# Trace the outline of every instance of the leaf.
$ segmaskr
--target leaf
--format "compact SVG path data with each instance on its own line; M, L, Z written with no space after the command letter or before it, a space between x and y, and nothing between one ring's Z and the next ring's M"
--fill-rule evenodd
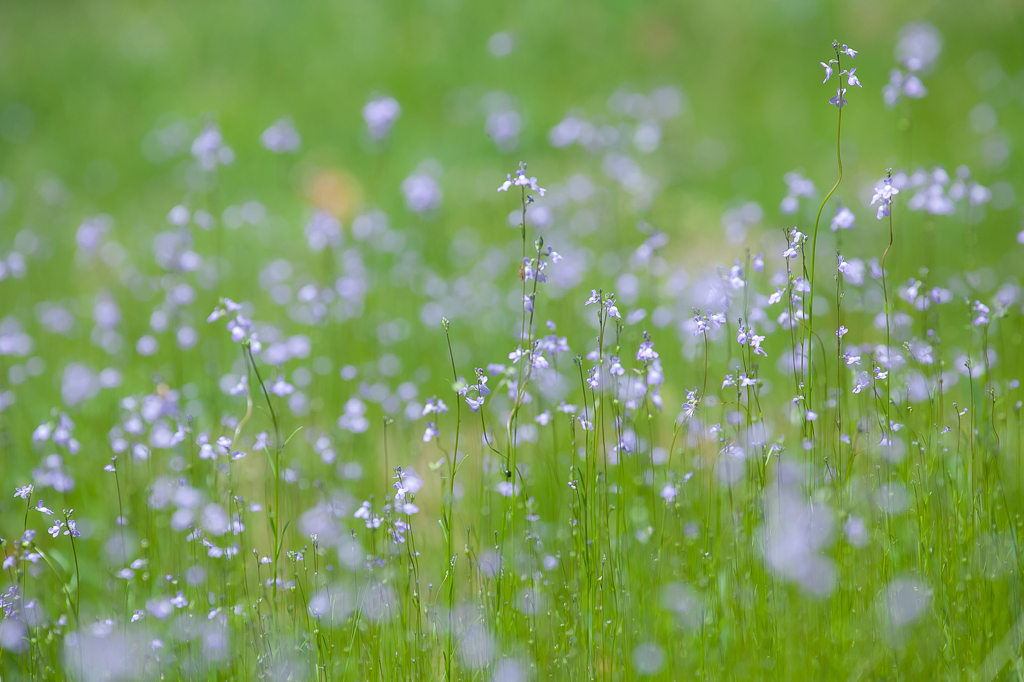
M292 433L286 440L282 446L283 447L285 447L296 434L304 428L303 426L299 426L299 427L295 429Z

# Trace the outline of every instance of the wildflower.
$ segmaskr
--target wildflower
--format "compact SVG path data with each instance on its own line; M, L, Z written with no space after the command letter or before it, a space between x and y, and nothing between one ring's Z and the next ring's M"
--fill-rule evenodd
M841 254L837 254L838 264L838 271L844 275L850 273L850 265Z
M699 311L695 309L695 313L693 320L695 327L694 332L694 336L699 336L703 333L706 333L710 329L708 317L705 315L701 315Z
M640 344L638 351L636 355L636 360L645 362L653 360L659 357L659 354L654 349L654 342L649 340L647 332L643 332L646 340Z
M754 351L755 355L761 355L767 358L767 353L762 349L761 344L765 339L766 337L762 335L755 335L750 335L750 343L751 347Z
M506 179L497 189L498 192L506 191L514 186L519 187L527 187L531 190L536 192L542 197L546 194L546 189L538 186L537 177L526 177L526 163L521 162L518 169L515 172L515 177L511 174L507 174Z
M223 138L219 129L214 123L208 122L200 134L193 142L191 146L191 153L198 163L199 167L205 171L214 171L218 165L230 165L234 160L234 153L232 149L224 144Z
M666 503L672 503L679 492L678 488L670 483L666 483L660 492L660 497L666 501Z
M564 414L571 415L576 414L578 409L576 405L568 404L563 400L556 408L556 410Z
M276 154L293 153L298 151L301 142L300 137L293 123L288 118L281 118L269 127L261 134L260 141L263 147Z
M855 58L858 53L858 51L851 49L847 45L843 44L841 50L839 50L840 53L848 55L851 59L855 59Z
M443 194L439 184L435 178L425 173L414 173L406 178L401 184L401 188L407 208L415 213L422 214L428 213L440 207L443 199Z
M380 140L387 136L396 120L401 116L401 106L393 97L381 97L370 101L362 108L362 114L371 138L375 140Z
M892 197L899 193L899 189L895 188L892 184L891 169L888 176L882 180L882 184L875 187L875 192L869 205L879 204L876 217L880 220L885 216L891 215L891 209Z
M899 69L892 69L890 73L890 81L882 88L883 100L887 108L893 108L903 96L913 99L920 99L927 95L927 89L918 76L912 73L906 74Z
M444 401L435 396L428 400L427 400L422 412L422 416L425 416L429 414L434 414L443 415L447 413L448 408Z
M425 430L423 437L423 442L427 443L432 441L435 437L439 436L440 432L436 427L436 424L432 422L427 422Z
M63 521L59 520L55 520L54 525L48 529L48 533L54 538L58 537L63 526Z
M820 62L820 64L825 70L825 77L821 84L826 84L831 77L832 77L833 73L833 69L830 63Z
M981 326L990 323L990 308L986 305L976 300L972 307L972 311L975 315L972 321L973 326Z
M34 508L34 510L42 513L45 515L54 515L53 511L43 505L42 500L38 500L37 504Z
M16 488L15 497L23 499L28 499L32 494L34 490L34 486L31 484L24 486Z
M855 216L851 210L844 206L840 206L837 210L836 215L833 217L830 225L831 231L835 232L841 229L852 229L855 221Z
M839 329L836 332L837 337L841 339L842 338L850 331L845 327L846 326L840 325Z
M837 95L829 100L829 102L838 108L846 105L847 101L844 96L847 88L837 88Z
M284 397L293 394L295 390L294 386L284 380L283 376L278 376L276 380L269 389L270 392L279 397Z
M787 194L780 205L780 211L784 214L790 214L794 213L799 209L799 198L812 198L816 191L813 181L794 171L785 174L783 179L787 186Z
M942 37L938 30L931 24L924 22L915 22L903 27L899 32L896 53L897 60L905 66L910 72L918 72L929 69L941 53L942 47Z
M849 86L863 87L859 79L855 74L857 69L853 68L848 71L847 76L847 82Z

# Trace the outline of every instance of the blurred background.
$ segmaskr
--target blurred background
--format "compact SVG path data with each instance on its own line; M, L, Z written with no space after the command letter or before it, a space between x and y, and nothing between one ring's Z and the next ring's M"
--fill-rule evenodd
M544 318L584 311L576 291L604 285L631 307L652 308L721 265L763 250L777 267L786 225L810 231L817 203L836 178L834 80L821 84L833 38L860 51L854 64L864 89L853 88L843 118L844 180L835 197L859 216L847 243L879 256L888 235L866 204L885 167L953 170L964 164L991 195L977 207L958 204L956 215L903 214L891 263L904 276L917 274L923 252L931 269L978 269L980 286L1021 269L1021 108L1024 104L1023 6L1015 1L818 3L803 0L654 2L271 2L5 2L0 14L0 258L7 258L0 316L36 340L60 387L60 366L72 357L97 370L114 358L126 374L148 379L153 364L131 363L131 347L164 363L163 376L198 381L197 370L219 376L229 363L217 339L196 355L197 334L174 337L175 328L198 328L220 295L252 301L259 320L313 324L325 315L349 324L321 329L312 341L341 344L330 373L342 363L393 357L383 374L408 375L442 350L442 335L416 336L421 324L437 333L441 314L457 320L457 344L468 364L502 360L519 320L517 198L494 190L520 160L549 192L531 211L531 227L567 258L552 273ZM96 304L103 296L144 313L121 312L114 322L119 339L104 340ZM894 68L899 78L917 77L926 94L899 87L888 108L882 94ZM688 317L691 300L681 300L652 323L666 328ZM317 279L339 295L319 308L302 287ZM635 249L656 233L660 257L635 264ZM187 278L194 293L175 303L167 276ZM167 259L176 247L203 255L195 269ZM815 185L804 197L783 179L795 170ZM210 158L197 157L195 144L204 130L214 130Z

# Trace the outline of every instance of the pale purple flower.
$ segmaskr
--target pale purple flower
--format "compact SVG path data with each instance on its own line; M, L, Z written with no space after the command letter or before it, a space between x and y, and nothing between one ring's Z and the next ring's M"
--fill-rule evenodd
M439 208L442 202L443 196L440 186L435 178L423 173L414 173L406 178L402 183L401 188L407 208L416 213L423 214Z
M899 32L895 53L896 59L912 72L916 72L929 69L942 52L942 36L934 26L926 22L915 22L903 27Z
M880 220L884 217L891 215L891 209L892 197L900 192L893 186L891 177L885 177L880 185L875 187L875 193L869 205L879 204L877 211L876 218Z
M423 409L422 416L425 416L429 414L434 414L443 415L447 413L448 408L444 401L435 396L427 400Z
M990 323L990 308L986 305L976 300L972 307L972 311L975 315L972 321L973 326L981 326Z
M825 84L832 76L834 71L830 63L824 62L820 62L820 64L825 70L825 77L821 84Z
M519 187L527 187L531 190L536 192L542 197L546 194L546 189L538 186L537 177L526 177L526 163L521 162L519 167L515 172L515 177L507 173L506 180L496 191L506 191L514 186Z
M640 344L640 345L636 355L636 360L645 362L654 360L660 356L654 349L654 341L646 340Z
M234 160L234 153L232 149L224 144L223 138L219 129L214 123L208 122L200 134L193 142L191 146L191 154L197 161L201 169L205 171L211 171L216 169L217 165L230 165Z
M766 337L762 335L751 334L750 339L750 345L756 355L761 355L767 358L767 353L761 346Z
M882 88L883 99L887 108L893 108L903 96L913 99L920 99L927 95L927 89L918 76L912 73L906 74L899 69L891 69L890 74L890 81Z
M280 154L297 152L300 147L301 139L293 123L288 118L281 118L269 127L261 134L260 141L263 147L274 153Z
M838 108L846 105L847 101L844 96L847 88L837 88L837 95L829 100L829 102Z
M372 140L380 140L387 136L396 120L401 116L401 108L397 100L391 97L381 97L372 100L363 107L362 114Z
M315 253L320 253L327 247L336 248L342 245L342 226L339 220L330 212L323 210L317 210L305 227L305 236L310 250Z
M436 424L432 422L427 422L425 430L423 437L423 442L427 443L432 441L435 437L439 436L440 433L436 426Z
M857 69L853 68L848 71L847 78L847 82L848 86L852 86L863 87L859 79L855 74Z
M839 206L836 213L831 222L830 229L834 232L840 229L852 229L855 222L855 216L851 210L844 206Z
M269 390L270 392L279 397L283 397L291 395L295 392L294 386L285 381L284 376L278 376L275 382L271 386Z

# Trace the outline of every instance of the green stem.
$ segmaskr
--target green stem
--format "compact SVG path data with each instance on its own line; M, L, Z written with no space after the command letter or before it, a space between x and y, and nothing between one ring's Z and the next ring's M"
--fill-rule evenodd
M812 409L811 399L813 387L810 346L813 342L813 287L815 279L816 245L819 226L821 215L825 206L840 184L843 176L843 169L841 155L842 86L841 60L837 51L837 63L836 70L839 71L838 113L836 149L839 174L835 183L824 198L817 212L812 235L812 252L810 276L808 283L809 290L807 294L809 305L805 306L807 311L808 331L808 342L807 365L808 378L807 383L807 408Z

